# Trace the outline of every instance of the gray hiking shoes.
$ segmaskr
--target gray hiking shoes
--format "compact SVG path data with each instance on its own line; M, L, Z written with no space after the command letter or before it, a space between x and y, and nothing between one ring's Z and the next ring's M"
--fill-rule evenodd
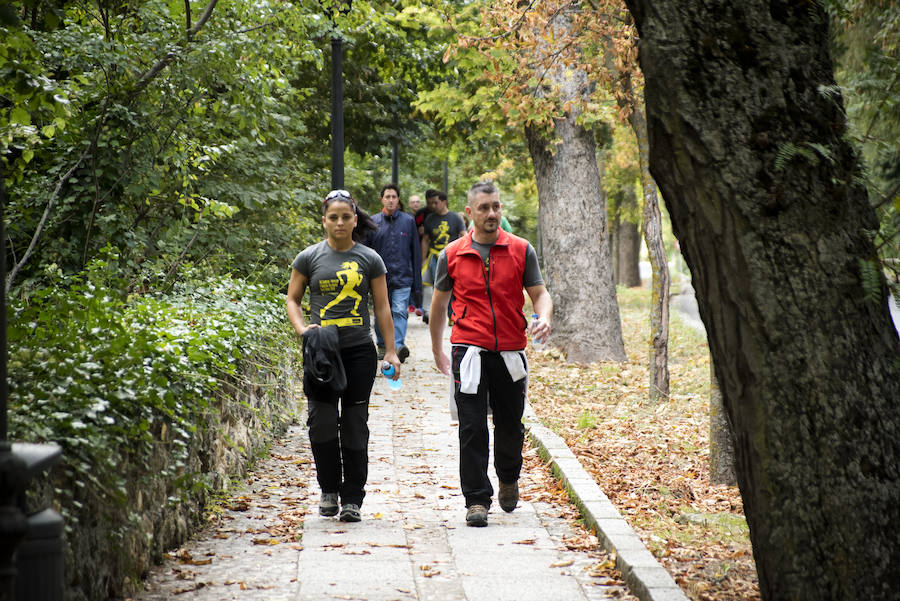
M322 493L321 496L319 506L319 513L323 516L333 516L337 515L339 506L338 503L339 493Z
M466 515L466 522L468 526L483 527L487 525L488 515L488 509L483 505L476 504L468 507Z
M359 505L348 503L342 506L340 514L339 520L343 522L361 522L361 514Z
M319 509L320 515L330 517L337 515L340 507L340 513L339 520L345 522L361 522L361 514L359 505L350 503L345 504L342 506L339 505L339 493L322 493L320 498Z
M501 508L506 512L511 512L516 508L519 497L517 480L509 483L500 482L498 496L498 501Z

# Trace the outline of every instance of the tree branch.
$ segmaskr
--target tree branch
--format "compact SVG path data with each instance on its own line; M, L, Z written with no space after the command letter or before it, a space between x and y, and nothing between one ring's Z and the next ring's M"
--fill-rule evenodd
M5 291L8 295L15 277L30 257L42 232L44 226L49 216L50 211L62 187L74 173L81 164L88 151L86 148L75 163L63 176L59 181L50 198L36 230L26 251L21 260L13 267L8 276L5 285Z
M166 67L177 57L184 48L184 46L178 49L170 51L140 77L131 93L132 96L137 95ZM186 46L207 22L211 16L218 0L211 0L194 26L186 32Z

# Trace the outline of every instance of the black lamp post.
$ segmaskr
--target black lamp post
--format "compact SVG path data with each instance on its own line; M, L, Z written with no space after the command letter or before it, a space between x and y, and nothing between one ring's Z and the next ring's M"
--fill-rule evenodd
M332 133L332 150L331 171L332 189L344 189L344 136L343 103L342 60L342 39L339 32L332 37L332 113L331 117Z
M343 40L340 31L336 28L331 40L332 68L332 113L331 117L332 135L331 178L332 189L344 189L344 135L343 102L342 57L343 52L342 45ZM350 11L352 0L344 0L340 5L339 12L346 14Z
M391 182L395 184L399 184L399 157L398 142L395 138L392 143L392 177Z
M448 161L445 159L443 162L443 190L445 194L449 194L448 181Z

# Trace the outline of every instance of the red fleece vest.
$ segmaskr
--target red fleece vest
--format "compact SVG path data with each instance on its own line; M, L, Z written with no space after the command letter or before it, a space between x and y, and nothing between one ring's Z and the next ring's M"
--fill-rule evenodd
M523 281L528 241L501 230L497 241L490 250L489 265L485 265L478 251L472 248L472 232L447 246L446 251L449 275L453 282L452 294L450 307L453 326L450 339L451 343L475 345L496 351L521 350L527 346L526 330L527 322L522 312L524 304Z

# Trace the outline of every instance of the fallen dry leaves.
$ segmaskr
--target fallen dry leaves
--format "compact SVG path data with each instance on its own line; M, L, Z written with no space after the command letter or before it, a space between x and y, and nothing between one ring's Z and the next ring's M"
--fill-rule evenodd
M710 361L705 337L680 321L674 311L670 327L669 353L670 399L652 406L648 401L649 291L645 289L619 290L619 304L627 357L625 363L568 364L552 350L537 354L529 351L530 371L529 400L540 420L564 438L583 465L687 595L694 601L744 601L760 599L754 561L738 488L711 485L708 476L709 380Z
M571 502L561 483L551 472L549 467L526 437L523 455L524 466L519 482L521 498L532 503L541 503L547 506L540 511L567 520L571 526L571 533L562 535L561 543L565 549L583 554L592 561L588 574L592 580L592 584L607 587L613 587L606 592L608 598L614 598L620 601L639 601L628 591L621 573L615 565L615 556L601 549L596 535L586 529L577 509ZM524 545L535 545L536 539L522 539L513 543ZM558 564L549 567L566 567L572 565L572 561L564 560Z

